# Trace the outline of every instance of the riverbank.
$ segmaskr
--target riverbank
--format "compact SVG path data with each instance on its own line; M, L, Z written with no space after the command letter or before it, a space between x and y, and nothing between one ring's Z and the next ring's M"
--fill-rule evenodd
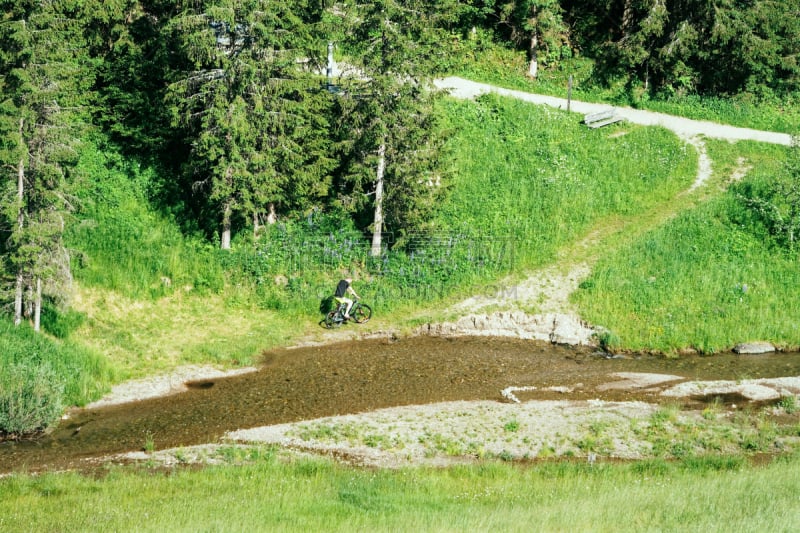
M329 460L262 447L238 447L227 445L215 451L213 467L107 468L88 476L72 475L22 476L0 481L0 529L6 532L95 530L100 519L104 529L119 531L306 531L350 532L355 530L404 532L433 531L529 531L532 524L541 531L595 531L638 532L643 530L716 532L739 531L792 531L798 519L797 486L800 462L796 456L770 461L763 458L750 466L746 458L725 456L688 457L678 461L611 462L578 460L517 463L493 460L450 468L417 468L385 469L345 467ZM179 457L190 459L191 449Z

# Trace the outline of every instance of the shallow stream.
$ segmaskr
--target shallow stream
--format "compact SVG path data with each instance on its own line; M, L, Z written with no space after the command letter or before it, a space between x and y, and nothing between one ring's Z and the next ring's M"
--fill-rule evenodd
M372 410L387 407L458 400L504 400L500 392L508 386L570 387L569 399L639 400L659 402L668 401L648 391L596 390L600 386L616 379L610 375L616 372L637 372L675 374L691 379L743 379L800 375L800 354L690 356L673 359L648 356L609 359L586 348L573 348L513 339L417 337L398 341L388 340L357 341L316 347L274 350L264 354L260 371L228 378L190 383L188 392L105 408L76 410L50 434L36 440L0 443L0 472L69 468L87 464L85 460L144 448L151 443L158 449L218 442L227 431ZM566 399L562 393L539 390L527 393L520 399Z

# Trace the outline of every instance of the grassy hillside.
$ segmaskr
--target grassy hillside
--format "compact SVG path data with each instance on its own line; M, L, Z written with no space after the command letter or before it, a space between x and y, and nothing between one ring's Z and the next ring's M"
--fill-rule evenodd
M787 149L747 143L711 143L709 153L718 165L719 181L728 189L705 202L645 234L636 241L604 255L575 297L585 319L611 329L606 341L617 349L672 351L688 346L705 353L728 349L738 342L766 339L788 348L800 347L800 308L793 299L800 285L797 255L779 246L759 224L753 221L741 199L740 191L756 183L767 183L781 172ZM725 184L735 166L747 172L743 182Z
M446 110L454 136L451 144L455 177L449 197L440 214L441 226L451 231L461 231L490 238L513 240L515 267L521 270L550 262L559 248L581 237L599 221L645 212L666 201L691 184L697 164L694 152L667 130L626 125L598 130L589 130L580 123L581 116L491 95L476 102L449 102Z
M405 251L394 251L377 261L368 257L369 239L332 216L315 215L303 220L284 220L254 242L249 235L240 235L232 252L222 252L199 237L180 233L175 223L149 206L153 170L138 167L106 150L89 151L81 163L86 180L82 189L83 207L67 238L76 253L75 274L79 287L75 307L87 316L75 338L109 358L123 376L136 376L188 362L250 364L262 349L286 343L318 330L320 303L344 272L356 272L358 290L377 310L374 327L395 327L411 314L470 293L475 285L549 262L557 251L606 219L643 212L669 199L691 182L697 164L692 150L664 130L631 126L596 131L580 126L578 116L488 96L477 103L448 101L441 107L442 122L451 133L449 198L441 207L433 234L405 237Z

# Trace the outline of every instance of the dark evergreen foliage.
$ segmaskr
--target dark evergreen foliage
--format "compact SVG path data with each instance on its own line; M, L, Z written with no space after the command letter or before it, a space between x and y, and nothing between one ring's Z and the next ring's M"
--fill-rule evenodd
M81 26L85 14L72 2L6 2L2 3L4 15L0 27L0 90L0 134L2 138L0 157L4 168L0 225L6 233L6 267L13 279L14 315L18 324L24 316L33 318L38 330L43 293L58 301L66 300L71 279L68 256L62 242L66 214L72 207L68 186L71 169L77 160L78 146L88 123L88 111L93 103L92 85L95 73L87 48L86 34Z
M746 91L758 96L784 96L798 90L800 71L797 58L800 45L800 0L755 0L747 2L724 0L717 2L674 0L607 0L586 2L578 0L562 2L568 24L572 29L573 42L585 54L598 60L598 76L607 81L626 76L632 86L640 85L652 93L713 94L737 94Z

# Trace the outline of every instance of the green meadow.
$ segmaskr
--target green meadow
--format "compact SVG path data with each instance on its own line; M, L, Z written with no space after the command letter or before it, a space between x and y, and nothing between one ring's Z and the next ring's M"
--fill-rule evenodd
M605 342L617 349L673 352L682 348L693 348L703 353L711 353L732 348L738 342L767 339L786 349L796 349L800 344L799 311L793 296L800 280L797 255L778 244L762 224L755 220L742 201L742 191L759 183L764 184L783 172L787 149L746 143L709 142L709 154L717 168L717 177L705 199L693 207L683 209L663 224L649 230L635 240L603 255L590 276L573 296L585 318L592 323L601 323L609 329ZM747 171L743 180L730 184L730 178L737 168Z
M617 464L556 462L523 466L495 462L439 469L417 468L394 470L357 469L338 465L326 459L284 458L271 449L229 449L218 452L227 464L196 469L146 470L115 468L90 476L72 473L0 478L0 528L6 532L51 531L326 531L682 531L713 532L742 531L793 531L800 518L798 477L800 462L796 456L782 458L764 466L751 466L741 457L691 458L675 462L658 460Z

